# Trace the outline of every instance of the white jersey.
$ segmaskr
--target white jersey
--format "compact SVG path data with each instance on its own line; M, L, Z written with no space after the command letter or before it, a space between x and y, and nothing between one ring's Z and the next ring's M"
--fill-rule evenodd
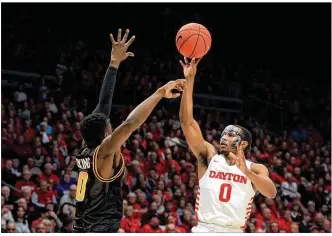
M196 201L195 209L198 219L198 226L193 228L191 232L243 232L244 229L251 212L251 207L255 193L250 180L235 165L231 166L228 165L223 155L216 155L212 157L207 170L199 181L199 189ZM246 160L246 166L250 169L252 162Z

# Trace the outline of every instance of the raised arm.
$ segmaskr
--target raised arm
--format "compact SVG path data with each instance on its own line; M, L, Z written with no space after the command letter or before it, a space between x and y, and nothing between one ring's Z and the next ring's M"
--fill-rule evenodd
M171 81L162 87L157 90L157 91L144 101L130 113L127 119L117 128L114 131L111 135L104 139L99 149L98 159L104 159L108 157L113 155L129 137L133 131L134 131L143 124L154 108L163 97L168 98L175 98L180 96L180 93L174 93L170 92L175 89L182 92L187 81L183 80L177 80L175 81Z
M216 152L215 148L210 144L204 140L202 133L198 124L194 119L193 114L193 92L195 75L197 70L197 65L199 62L199 60L192 59L190 63L184 57L184 62L180 61L183 68L185 78L187 82L186 88L183 92L180 108L180 116L181 126L183 130L187 142L190 148L198 160L202 162L206 163L207 159L213 156Z
M120 63L128 57L132 57L135 55L132 53L127 51L128 48L134 40L136 36L132 36L130 40L126 43L129 33L128 28L122 40L121 37L121 29L119 29L118 34L117 41L115 41L112 34L110 36L112 43L112 47L110 64L107 70L102 84L98 103L93 113L102 113L108 117L109 117L111 109L116 79L117 73Z

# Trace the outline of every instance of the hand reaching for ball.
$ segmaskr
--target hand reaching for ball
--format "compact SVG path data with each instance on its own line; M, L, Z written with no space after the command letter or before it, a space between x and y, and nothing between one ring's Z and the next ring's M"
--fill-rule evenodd
M185 79L194 79L195 76L197 71L197 66L201 59L202 58L198 59L193 58L189 63L186 57L184 57L184 62L180 60L180 64L182 65L183 69L183 71Z
M171 81L166 84L162 87L158 89L162 94L163 97L166 98L176 98L180 96L182 94L178 93L181 92L185 89L186 85L186 80L180 79L179 80ZM173 93L172 90L176 90L180 92Z

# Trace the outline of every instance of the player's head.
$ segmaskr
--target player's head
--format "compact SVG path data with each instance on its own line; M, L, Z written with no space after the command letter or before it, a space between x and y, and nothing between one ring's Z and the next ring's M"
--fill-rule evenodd
M90 148L96 147L101 144L101 143L104 139L106 137L112 133L112 130L111 125L107 118L104 114L100 113L94 113L85 117L81 122L81 132L84 140L87 146Z
M239 146L246 152L250 151L250 149L252 142L252 136L250 132L245 128L237 125L229 125L223 130L220 141L220 152L224 154L226 154L230 152L236 153L237 146Z

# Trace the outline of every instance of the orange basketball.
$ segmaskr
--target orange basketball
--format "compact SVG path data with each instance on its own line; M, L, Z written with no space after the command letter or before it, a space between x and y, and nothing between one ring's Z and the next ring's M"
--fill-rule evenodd
M176 36L176 46L179 52L184 56L190 58L199 58L204 56L209 50L211 46L212 39L209 31L203 25L195 23L191 23L184 25L178 32Z

